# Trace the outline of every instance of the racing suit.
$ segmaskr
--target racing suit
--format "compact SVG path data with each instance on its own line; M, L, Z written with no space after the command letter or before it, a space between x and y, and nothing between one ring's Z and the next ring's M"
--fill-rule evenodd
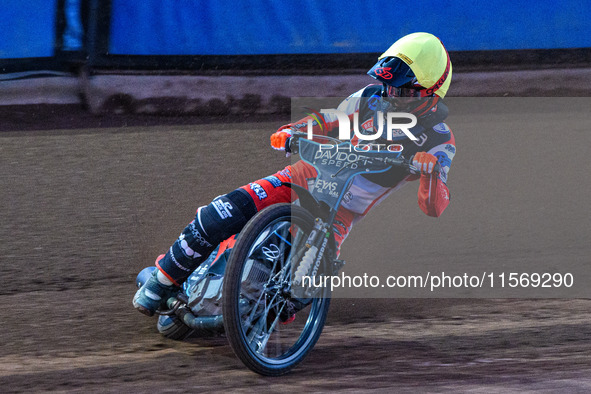
M443 121L447 116L447 107L437 96L421 101L412 111L418 119L417 125L410 130L418 140L414 141L403 135L396 136L395 141L403 146L403 154L407 159L418 152L429 152L437 158L441 168L439 173L411 175L398 168L393 168L384 173L357 176L344 197L336 218L334 229L335 239L339 247L347 236L353 224L362 218L376 205L390 194L410 181L419 180L418 205L426 215L439 217L449 203L450 194L446 184L451 162L455 154L455 142L452 132ZM168 251L156 264L165 276L178 286L204 261L220 242L241 231L244 225L259 211L273 204L292 202L292 190L281 182L291 182L310 189L316 177L316 169L301 160L276 173L243 186L225 195L216 197L210 204L199 208L193 221L188 225ZM346 113L352 121L357 113L361 135L373 133L377 102L382 95L382 85L369 85L352 95L341 103L338 109ZM338 119L326 115L320 124L313 120L313 134L336 136L338 129ZM296 122L279 128L305 131L310 116Z

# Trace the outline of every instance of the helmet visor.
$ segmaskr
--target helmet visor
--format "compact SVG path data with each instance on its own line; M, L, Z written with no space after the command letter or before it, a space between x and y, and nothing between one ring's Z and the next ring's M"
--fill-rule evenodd
M408 83L415 79L415 75L408 65L398 58L394 57L389 57L380 60L366 73L379 81L389 86L399 87Z

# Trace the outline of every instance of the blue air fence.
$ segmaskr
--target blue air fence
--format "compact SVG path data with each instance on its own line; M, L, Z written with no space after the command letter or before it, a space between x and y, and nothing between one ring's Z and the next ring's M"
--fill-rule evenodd
M483 51L499 51L510 54L509 60L514 63L524 62L528 56L531 62L553 62L564 56L564 49L591 48L591 3L574 0L566 0L559 3L549 0L507 2L503 0L477 1L467 7L464 3L438 0L388 2L328 0L246 1L232 3L204 0L31 0L8 2L0 6L4 17L0 20L3 36L0 40L0 58L5 65L8 59L32 66L44 59L59 59L71 53L82 52L88 64L99 67L215 69L254 68L273 71L301 61L295 68L312 58L319 59L308 68L365 67L397 38L410 32L429 31L441 38L449 50L486 62L491 56L482 56ZM589 51L577 52L589 61ZM285 58L285 53L298 56ZM456 55L456 63L464 58ZM564 63L573 61L568 56Z
M51 57L54 53L54 47L56 20L57 0L30 0L26 1L4 1L0 7L2 15L0 19L0 30L2 34L0 41L0 58L24 58Z
M86 28L83 22L87 22L89 5L93 0L31 0L27 1L19 0L17 1L3 2L0 6L1 15L0 22L0 30L2 34L0 41L0 73L28 70L53 69L63 68L64 64L72 60L83 61L86 48Z
M556 1L520 1L492 0L471 2L469 6L462 2L433 0L417 2L413 1L381 2L370 1L316 0L261 1L251 0L231 3L209 0L200 1L188 0L112 0L111 37L109 48L110 54L141 55L218 55L344 53L382 52L398 37L415 31L428 31L440 37L450 50L487 50L591 47L591 4L577 0L566 0L557 5Z

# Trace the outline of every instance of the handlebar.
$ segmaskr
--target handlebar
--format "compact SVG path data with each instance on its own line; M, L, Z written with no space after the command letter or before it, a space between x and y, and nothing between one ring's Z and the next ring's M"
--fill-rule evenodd
M419 174L421 173L412 163L414 155L407 159L403 157L389 158L385 157L383 161L394 166L403 168L408 174ZM295 132L292 137L290 137L286 140L285 147L286 153L298 153L297 147L299 138L307 138L308 134L300 132ZM324 135L312 135L312 137L316 137L326 139L337 144L344 142L336 138ZM441 171L441 165L437 162L434 167L433 172L438 173Z
M309 134L301 132L294 132L293 135L286 140L285 147L287 153L298 153L297 148L297 141L301 138L307 138ZM338 144L344 142L336 138L325 135L312 134L312 138L317 138L326 139L334 143Z

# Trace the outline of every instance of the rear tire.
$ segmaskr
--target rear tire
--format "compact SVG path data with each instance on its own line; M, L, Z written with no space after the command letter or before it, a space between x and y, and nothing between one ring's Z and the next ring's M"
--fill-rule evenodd
M177 316L173 315L160 315L157 324L157 328L160 333L167 338L174 340L182 340L188 338L192 334L193 330L181 321Z
M287 373L305 359L316 343L324 326L330 303L329 293L326 289L320 297L314 299L296 313L296 321L285 325L279 324L281 313L289 309L290 296L283 290L291 281L291 268L285 256L290 255L292 236L300 230L304 241L313 228L314 218L306 209L290 204L276 204L258 213L242 230L229 258L223 285L223 313L226 335L233 350L243 363L253 371L266 376L278 376ZM267 252L262 259L259 251ZM278 256L274 261L268 256Z

